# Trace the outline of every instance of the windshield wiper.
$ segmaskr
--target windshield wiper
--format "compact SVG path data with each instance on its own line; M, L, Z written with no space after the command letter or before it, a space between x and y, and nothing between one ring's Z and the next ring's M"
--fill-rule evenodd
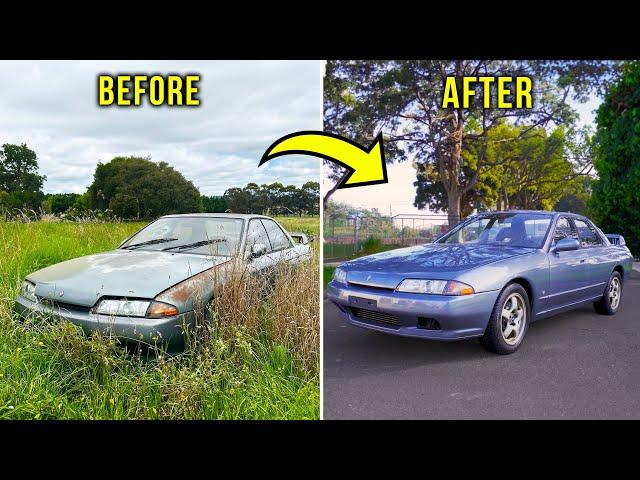
M180 250L191 249L196 248L214 243L227 242L227 239L223 238L217 238L215 239L204 240L187 244L173 246L167 247L162 249L162 251L175 250Z
M179 238L159 238L161 239L156 239L138 243L133 244L122 247L120 248L125 249L130 249L148 245L152 245L162 243L179 240L177 239Z

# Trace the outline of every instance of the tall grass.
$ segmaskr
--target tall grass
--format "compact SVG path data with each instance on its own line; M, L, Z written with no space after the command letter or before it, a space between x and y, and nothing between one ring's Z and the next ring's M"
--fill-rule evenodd
M248 419L283 418L319 418L319 383L318 358L319 346L318 265L317 257L296 267L282 267L268 296L260 293L249 283L229 282L215 299L213 322L201 323L202 329L191 334L184 353L173 357L161 353L148 359L144 350L125 350L115 339L103 337L86 338L78 328L68 323L49 320L18 321L11 308L23 277L32 271L63 260L110 249L143 225L132 223L4 222L0 220L0 418L42 419L47 418L188 419L203 418ZM305 230L310 234L318 234L318 219L302 219L303 224L291 226L285 217L281 221L289 230Z

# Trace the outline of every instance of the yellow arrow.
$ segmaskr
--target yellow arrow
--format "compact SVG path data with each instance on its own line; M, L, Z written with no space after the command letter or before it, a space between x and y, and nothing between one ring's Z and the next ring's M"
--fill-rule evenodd
M338 164L347 169L349 173L337 188L346 188L384 183L388 182L383 146L382 133L378 135L368 149L346 138L331 133L316 131L301 131L284 136L272 144L265 152L260 162L259 166L274 158L285 155L300 154L316 156Z

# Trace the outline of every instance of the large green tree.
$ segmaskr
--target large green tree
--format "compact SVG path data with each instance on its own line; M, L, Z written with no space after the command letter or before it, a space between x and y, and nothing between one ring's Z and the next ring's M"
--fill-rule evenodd
M91 207L102 210L110 209L118 216L125 218L152 218L167 214L199 212L201 207L199 190L179 172L165 162L153 163L150 158L133 157L117 157L106 163L99 163L96 168L93 182L88 189Z
M591 170L590 156L581 150L577 151L572 140L563 127L558 127L549 133L542 127L517 126L503 121L486 134L486 138L479 141L469 140L462 149L463 174L467 176L476 169L480 156L484 156L484 165L473 188L467 190L461 200L461 215L466 216L474 210L499 209L539 209L550 210L566 194L578 196L584 195L584 178ZM429 162L417 165L416 199L415 204L419 209L428 206L432 211L448 210L448 198L442 183Z
M573 123L576 116L566 99L585 100L590 92L599 91L616 78L618 64L613 62L549 61L426 60L422 61L328 61L325 76L324 124L325 130L344 135L368 145L378 132L383 132L387 162L402 161L413 156L417 165L424 165L438 181L447 201L448 221L453 224L461 218L461 202L476 186L487 164L485 149L489 147L487 138L490 131L506 121L530 126L521 132L521 138L529 135L534 128ZM481 101L472 102L468 108L442 107L444 82L449 75L455 77L460 88L463 76L529 76L533 81L533 106L527 109L495 108L484 109ZM480 142L481 146L475 166L464 165L463 146L469 141ZM330 176L338 184L347 172L339 167L329 164ZM482 86L476 87L476 100L482 96ZM327 190L325 204L336 187Z
M592 183L593 192L588 204L594 219L605 232L622 234L635 257L640 256L640 62L631 62L625 65L621 79L606 95L603 102L597 111L596 151L595 165L599 178Z
M5 144L0 148L0 192L5 192L0 197L0 206L7 208L23 208L38 209L43 197L42 186L47 177L38 173L38 163L36 153L24 144L19 145Z

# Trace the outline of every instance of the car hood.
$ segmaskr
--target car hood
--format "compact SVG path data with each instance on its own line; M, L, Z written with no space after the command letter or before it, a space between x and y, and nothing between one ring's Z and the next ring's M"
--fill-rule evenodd
M393 250L364 257L343 264L347 273L347 278L349 282L357 283L384 288L395 288L403 278L425 278L448 279L454 278L461 272L500 260L533 252L535 250L528 248L501 246L446 244L429 244L418 246Z
M28 275L27 279L36 283L36 296L76 305L93 306L101 296L153 298L166 289L196 274L228 261L228 257L139 250L116 250L103 253L81 257L53 265Z

